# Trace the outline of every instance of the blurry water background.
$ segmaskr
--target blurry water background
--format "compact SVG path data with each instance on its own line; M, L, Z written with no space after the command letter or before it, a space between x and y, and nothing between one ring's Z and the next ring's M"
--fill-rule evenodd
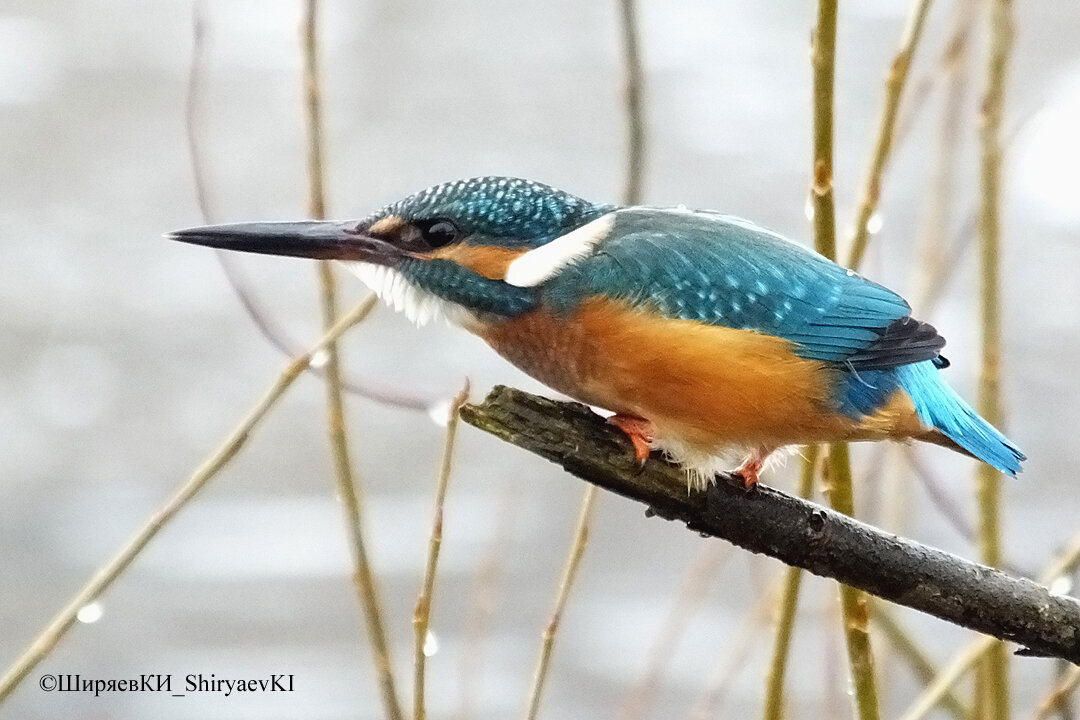
M192 43L192 9L188 0L7 0L0 9L0 663L6 667L60 606L219 441L276 376L285 361L246 317L211 252L161 240L164 230L199 224L182 111ZM321 383L310 377L298 383L229 468L160 535L105 597L98 622L77 626L4 708L8 717L202 718L382 717L331 476ZM616 3L380 0L324 0L321 31L331 215L351 218L434 182L480 174L511 174L542 180L592 199L618 200L625 163ZM1080 3L1049 1L1017 4L1017 41L1008 78L1008 159L1004 263L1005 391L1010 433L1031 458L1021 479L1005 484L1005 548L1015 566L1036 570L1080 524L1076 478L1080 337L1080 140ZM650 141L646 201L723 209L807 241L811 2L652 0L640 8ZM472 717L493 718L520 714L583 487L553 466L464 426L450 494L433 625L439 645L429 664L430 716L447 718L460 706L463 657L478 662ZM297 0L219 0L206 6L206 108L200 121L216 221L299 218L305 206ZM561 629L543 712L549 717L611 717L645 665L646 652L704 541L674 524L644 518L640 505L604 495L580 578ZM442 429L423 415L352 398L348 416L402 695L410 696L413 603L418 592ZM496 381L540 389L472 337L447 327L416 328L382 307L345 342L349 373L431 396L450 397L468 374L478 398ZM836 181L841 235L853 211L907 2L843 3L839 34ZM782 569L778 563L734 551L714 574L658 694L655 717L685 716ZM938 148L942 93L939 81L896 149L865 274L912 295L918 282L916 242ZM793 717L846 716L847 682L833 584L812 578L805 585L789 683ZM107 679L166 672L241 677L294 673L296 692L240 696L42 693L35 684L45 672ZM977 553L899 469L856 494L863 516L970 558ZM315 273L308 262L245 256L242 265L273 317L306 342L320 333ZM971 400L978 367L977 283L971 252L951 268L945 300L931 318L949 340L950 381ZM976 111L983 81L986 18L978 16L947 238L962 232L977 198ZM472 651L462 639L478 570L499 532L503 571L486 640ZM733 718L759 712L772 631L759 631L718 715ZM910 83L935 76L955 7L944 0L934 7ZM974 465L932 447L920 452L942 480L941 489L970 510ZM942 662L967 640L966 632L904 612L928 650ZM1053 663L1016 659L1016 706L1029 707L1043 694ZM918 689L898 664L884 660L886 705L895 714ZM880 517L886 491L902 493L902 522ZM773 481L789 488L793 461ZM860 447L858 468L881 456ZM351 299L363 294L359 282L343 281Z

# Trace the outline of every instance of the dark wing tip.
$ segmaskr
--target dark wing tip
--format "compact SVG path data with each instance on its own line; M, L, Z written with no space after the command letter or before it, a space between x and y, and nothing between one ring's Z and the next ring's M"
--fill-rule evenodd
M847 358L846 362L853 370L884 370L927 360L937 360L946 342L932 325L907 316L895 320L881 330L879 336L864 348ZM944 366L948 366L948 361L944 361Z

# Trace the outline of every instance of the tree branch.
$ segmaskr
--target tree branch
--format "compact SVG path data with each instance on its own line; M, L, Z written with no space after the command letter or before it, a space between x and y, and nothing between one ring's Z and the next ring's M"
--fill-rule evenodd
M464 405L460 414L466 422L554 462L581 479L647 505L652 514L686 523L689 530L724 539L741 547L861 589L886 600L924 612L958 625L1021 645L1023 654L1060 657L1080 666L1080 602L1070 597L1054 595L1040 585L888 533L822 507L762 485L748 493L722 481L707 492L689 493L682 469L660 460L651 458L640 473L623 435L584 405L554 401L498 385L481 405Z

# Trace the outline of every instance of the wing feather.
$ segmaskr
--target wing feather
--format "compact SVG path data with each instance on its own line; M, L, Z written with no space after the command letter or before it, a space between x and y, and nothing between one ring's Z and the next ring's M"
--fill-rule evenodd
M609 236L596 243L591 253L561 268L544 286L545 299L557 309L569 310L587 297L601 295L672 317L761 332L791 340L801 356L856 370L880 370L936 358L945 342L932 326L910 318L910 307L899 295L767 230L741 220L713 213L659 208L630 208L616 211Z

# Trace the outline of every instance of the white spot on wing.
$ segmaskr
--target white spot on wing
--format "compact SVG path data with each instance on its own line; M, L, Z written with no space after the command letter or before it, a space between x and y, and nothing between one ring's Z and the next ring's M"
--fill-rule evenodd
M542 283L556 274L562 268L577 260L590 254L597 244L604 240L610 233L614 220L615 213L609 213L601 217L522 255L509 264L504 282L519 287L532 287Z

